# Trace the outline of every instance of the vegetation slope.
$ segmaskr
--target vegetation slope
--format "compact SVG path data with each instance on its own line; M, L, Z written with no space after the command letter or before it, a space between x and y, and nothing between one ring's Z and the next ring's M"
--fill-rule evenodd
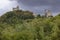
M55 17L47 17L49 18L45 17L42 17L39 15L36 16L38 17L34 17L33 13L28 11L16 10L18 11L11 11L6 13L0 17L0 40L60 40L60 15L56 15Z

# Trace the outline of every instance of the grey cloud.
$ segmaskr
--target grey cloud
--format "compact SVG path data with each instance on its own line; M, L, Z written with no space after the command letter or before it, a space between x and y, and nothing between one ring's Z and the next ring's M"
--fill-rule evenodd
M41 10L41 6L43 7L43 6L47 6L51 8L52 12L60 12L60 0L20 0L18 2L19 4L22 3L24 5L27 6L28 9L30 7L32 8L32 10L35 10L35 9L33 9L33 7L36 7L36 6L39 7L39 10ZM37 9L36 10L37 10Z
M32 11L36 13L40 13L45 9L49 9L54 13L60 12L60 0L10 0L12 3L12 1L16 1L20 7L21 9L26 10ZM17 5L16 3L15 5Z
M60 5L60 0L19 0L18 3L20 3L20 2L25 5L28 6L34 6L45 5Z

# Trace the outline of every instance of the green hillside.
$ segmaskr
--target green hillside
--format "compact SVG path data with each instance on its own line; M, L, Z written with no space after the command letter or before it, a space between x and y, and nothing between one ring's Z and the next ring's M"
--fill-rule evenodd
M39 15L37 15L37 17L34 16L32 12L26 11L19 10L15 11L11 11L6 13L0 17L0 40L60 40L60 14L55 16L56 17L43 17Z
M1 22L11 23L15 23L23 20L31 19L34 19L34 17L33 13L28 11L17 10L15 11L10 11L1 16L1 20L0 18Z

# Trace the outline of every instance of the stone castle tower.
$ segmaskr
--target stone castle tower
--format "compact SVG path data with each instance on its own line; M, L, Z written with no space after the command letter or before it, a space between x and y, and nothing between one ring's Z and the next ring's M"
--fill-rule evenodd
M45 10L45 17L52 17L52 14L50 10Z
M15 7L17 8L13 8L13 11L19 10L19 6Z

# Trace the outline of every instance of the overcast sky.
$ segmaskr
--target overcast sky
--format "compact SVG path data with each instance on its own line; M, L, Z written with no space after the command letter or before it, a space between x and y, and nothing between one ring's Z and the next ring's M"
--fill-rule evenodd
M51 12L55 15L60 12L60 0L0 0L0 15L5 14L3 13L12 9L12 8L17 6L18 4L20 7L20 9L24 10L28 10L34 12L34 13L38 13L42 14L45 9L47 9L51 10Z

